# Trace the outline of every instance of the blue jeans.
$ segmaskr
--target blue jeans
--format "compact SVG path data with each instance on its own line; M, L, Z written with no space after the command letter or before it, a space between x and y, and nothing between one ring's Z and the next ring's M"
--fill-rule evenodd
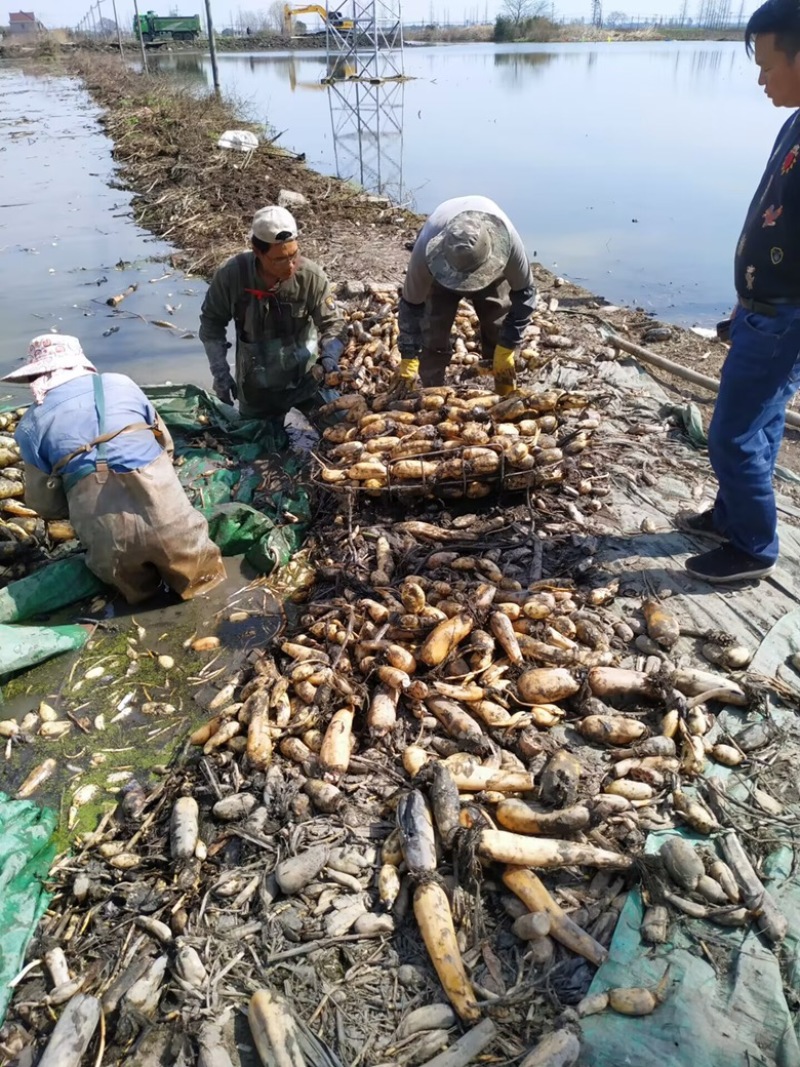
M786 406L800 385L800 307L776 305L777 315L773 318L738 308L731 325L731 347L722 369L719 393L708 435L709 457L719 485L714 508L714 521L719 531L727 536L733 545L765 565L774 563L778 557L777 515L772 480L784 429Z

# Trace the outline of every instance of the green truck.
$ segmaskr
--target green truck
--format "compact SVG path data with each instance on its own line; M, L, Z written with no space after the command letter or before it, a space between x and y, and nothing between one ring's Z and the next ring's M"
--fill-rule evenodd
M141 38L146 42L171 40L194 41L201 33L201 24L199 15L189 16L158 16L152 11L148 11L145 15L140 15L137 19L134 15L133 31L137 38Z

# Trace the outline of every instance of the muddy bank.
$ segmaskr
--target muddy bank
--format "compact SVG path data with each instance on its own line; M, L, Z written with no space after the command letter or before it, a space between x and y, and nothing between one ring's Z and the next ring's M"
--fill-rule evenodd
M133 205L137 222L181 248L175 261L188 271L208 278L222 261L244 247L252 214L265 203L278 201L282 191L299 192L306 200L301 206L291 205L300 225L306 254L322 263L331 276L390 282L398 280L407 256L404 245L415 234L419 219L381 199L372 198L353 186L315 173L298 157L265 140L251 156L213 148L222 131L236 127L265 132L241 120L229 104L210 95L198 97L159 78L144 79L138 74L120 70L119 61L82 55L75 58L71 68L83 78L92 96L104 109L103 124L115 143L114 155L121 178L135 193Z

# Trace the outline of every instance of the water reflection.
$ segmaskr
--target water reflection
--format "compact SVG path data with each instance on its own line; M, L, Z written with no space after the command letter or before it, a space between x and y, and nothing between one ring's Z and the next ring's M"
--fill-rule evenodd
M302 80L298 76L298 68L293 55L287 60L288 79L292 92L302 89L324 90L328 87L326 83L343 81L354 76L356 68L353 62L347 57L319 56L311 57L311 62L317 62L320 68L318 78L314 80Z
M672 79L673 85L679 85L688 80L695 86L706 85L716 85L733 76L737 66L743 57L735 50L722 51L718 49L699 49L688 53L679 49L674 52Z
M331 127L337 176L345 180L355 180L367 191L402 203L405 196L403 181L403 130L404 84L393 82L375 84L345 81L328 85Z
M314 79L303 77L294 57L288 57L284 64L292 94L309 90L327 93L336 177L348 181L355 181L369 192L400 202L404 201L403 172L403 123L404 83L395 81L373 83L354 79L356 69L352 57L314 56L304 60L304 64L313 63L319 68Z
M754 68L740 43L600 43L590 44L496 46L476 43L406 49L405 69L412 79L403 87L388 82L375 87L351 82L348 70L328 64L324 51L220 56L222 90L242 104L249 119L273 125L287 149L305 153L314 170L360 182L368 191L406 202L412 189L416 207L425 214L448 196L480 191L501 203L514 220L531 255L613 301L641 304L677 320L716 322L730 300L730 244L740 227L742 212L782 119L756 89ZM741 152L731 155L729 130L737 125L749 131ZM514 165L498 166L514 133ZM720 182L720 159L724 160L725 180Z
M206 87L210 85L205 59L201 53L174 53L172 54L155 54L148 57L148 62L151 69L162 74L169 74L188 87L197 88Z
M546 67L555 60L561 58L558 53L545 51L533 51L531 52L497 52L494 57L494 64L499 70L504 82L512 86L518 86L532 77L542 75Z

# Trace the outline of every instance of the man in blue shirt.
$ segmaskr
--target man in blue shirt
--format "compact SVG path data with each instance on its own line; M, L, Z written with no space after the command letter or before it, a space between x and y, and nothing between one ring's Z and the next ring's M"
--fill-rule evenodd
M747 215L735 252L736 305L731 322L731 347L721 371L720 388L708 434L709 457L719 484L714 507L702 513L678 518L679 527L722 543L718 547L687 560L687 571L711 583L763 578L773 572L779 553L776 506L772 480L784 431L786 406L800 385L800 161L800 112L796 111L782 127ZM796 0L768 0L749 18L744 38L749 53L754 39L760 84L775 107L800 108L800 6Z
M162 420L140 388L124 374L99 374L84 354L77 338L53 334L36 337L29 346L27 364L5 376L4 380L29 382L35 402L22 417L15 435L24 463L26 504L44 518L68 518L87 551L86 564L97 577L118 589L131 604L150 598L164 582L186 600L212 588L226 576L219 549L210 541L206 520L189 503L172 466L172 440Z

